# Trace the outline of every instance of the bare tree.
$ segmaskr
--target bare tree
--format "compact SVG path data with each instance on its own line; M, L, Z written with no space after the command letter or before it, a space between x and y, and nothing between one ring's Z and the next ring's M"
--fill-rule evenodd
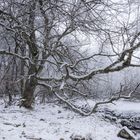
M71 105L70 100L73 95L79 95L83 97L87 97L91 91L89 85L92 83L95 76L101 74L106 74L112 72L119 71L130 66L135 67L139 67L139 63L134 63L133 58L140 59L135 54L140 46L139 38L140 34L139 30L135 30L134 22L130 23L127 18L127 26L118 19L118 13L123 15L124 11L121 11L124 5L119 3L117 8L116 4L111 1L101 0L67 0L69 1L61 0L62 1L52 0L48 1L42 0L11 0L3 1L1 0L0 15L0 22L1 42L7 40L1 48L0 54L18 60L18 75L17 80L21 85L22 101L21 105L27 108L30 108L34 99L34 93L37 86L42 86L46 88L49 93L54 95L69 105ZM83 49L85 46L89 48L88 40L91 40L93 46L92 53L84 53ZM102 59L107 61L107 63L96 64ZM128 9L133 5L127 3ZM130 17L130 11L126 12ZM118 9L119 6L120 12Z

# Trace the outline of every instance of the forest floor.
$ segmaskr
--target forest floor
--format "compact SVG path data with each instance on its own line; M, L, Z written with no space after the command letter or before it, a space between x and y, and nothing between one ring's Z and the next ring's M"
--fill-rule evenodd
M109 121L105 121L102 116L97 113L87 117L83 117L61 106L56 104L50 103L44 104L46 105L40 104L36 105L33 110L27 110L14 105L10 106L6 109L5 106L1 101L0 106L0 140L54 140L59 140L62 138L65 140L70 140L70 137L75 134L89 137L92 137L93 140L121 140L121 138L118 138L117 135L122 126L111 123ZM119 108L119 104L123 105L119 102L115 109ZM138 104L139 108L140 108L140 104ZM112 106L115 108L115 105Z

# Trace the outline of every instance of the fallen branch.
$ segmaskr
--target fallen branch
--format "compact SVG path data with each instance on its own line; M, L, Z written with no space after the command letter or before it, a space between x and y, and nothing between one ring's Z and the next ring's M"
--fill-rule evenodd
M55 92L54 91L55 96L62 101L72 108L73 111L74 109L74 111L79 113L80 114L84 116L87 116L87 113L78 108L77 107L67 100L66 100L60 96Z
M7 122L3 123L5 125L10 125L16 127L18 127L22 125L20 124L15 124Z
M134 90L129 93L128 96L121 95L122 87L121 88L119 96L115 97L113 97L110 99L106 101L98 102L97 102L91 110L92 111L87 112L89 113L83 111L77 107L67 99L65 99L58 94L54 91L53 90L51 86L43 83L44 84L40 83L38 84L47 88L50 88L56 97L65 103L73 110L83 116L87 116L91 115L91 114L96 112L98 107L101 105L105 104L112 103L115 101L119 100L120 99L130 99L132 95L137 89L140 85L140 83L138 84L137 85Z
M56 93L54 93L56 96L57 97L72 108L73 110L84 116L88 116L91 115L91 114L96 112L98 107L100 106L98 105L101 105L111 103L120 99L130 99L132 95L137 89L140 85L140 82L135 88L134 90L130 92L128 96L123 96L119 94L119 96L115 97L113 97L110 99L109 100L96 103L90 112L87 113L78 108L67 100L64 99Z

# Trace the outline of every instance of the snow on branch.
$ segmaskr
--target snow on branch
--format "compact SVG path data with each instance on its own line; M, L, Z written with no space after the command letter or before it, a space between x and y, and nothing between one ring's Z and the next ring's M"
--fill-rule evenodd
M44 83L39 83L38 81L37 85L38 85L48 88L52 91L53 91L53 87L51 85Z
M113 55L109 54L97 53L98 54L94 54L90 56L82 58L78 60L72 65L68 66L71 68L72 68L76 67L79 63L90 59L95 57L96 56L102 56L113 57L117 55L115 55L111 54Z
M73 104L59 95L55 92L54 93L58 99L62 100L62 101L72 108L73 111L74 109L74 111L79 113L80 114L84 116L88 116L96 112L98 107L101 105L111 103L120 99L130 99L132 95L137 89L140 85L140 82L135 88L134 90L130 92L128 96L125 96L121 95L121 91L119 95L120 96L114 97L113 97L110 99L109 100L96 103L90 112L87 113L78 108Z
M24 57L19 55L15 53L5 51L1 50L0 49L0 54L3 55L7 55L14 56L25 61L27 60L32 64L34 65L34 62L28 57Z
M91 79L94 75L101 74L105 74L107 73L119 71L127 67L134 66L134 67L137 65L132 65L131 62L132 57L133 53L133 51L139 48L140 46L140 42L138 43L134 46L130 48L123 51L118 59L118 60L115 61L115 62L104 68L96 70L92 70L92 71L84 75L78 76L73 74L69 74L70 79L75 80L73 81L82 80L87 80ZM127 58L125 61L125 56L127 56Z
M60 78L50 78L52 77L48 78L41 77L37 77L36 76L37 80L42 81L46 82L45 81L47 82L54 81L60 82L64 79Z

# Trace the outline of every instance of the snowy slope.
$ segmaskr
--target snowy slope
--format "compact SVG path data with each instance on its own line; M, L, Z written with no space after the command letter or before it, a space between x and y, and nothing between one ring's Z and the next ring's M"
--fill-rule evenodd
M57 105L52 104L40 105L36 105L34 110L33 111L27 110L23 108L19 108L18 106L12 106L8 108L4 108L4 107L3 103L0 107L0 140L4 139L7 140L26 140L30 139L35 140L60 140L60 138L64 138L64 140L70 140L70 136L73 134L79 134L83 136L89 135L92 136L93 140L119 140L121 139L117 137L117 134L120 129L120 128L102 120L98 115L94 115L87 117L82 117L75 113L65 109Z
M123 101L124 100L120 101L114 102L114 104L109 104L106 106L112 110L115 110L121 112L127 112L125 113L130 112L140 113L140 102L135 102Z

